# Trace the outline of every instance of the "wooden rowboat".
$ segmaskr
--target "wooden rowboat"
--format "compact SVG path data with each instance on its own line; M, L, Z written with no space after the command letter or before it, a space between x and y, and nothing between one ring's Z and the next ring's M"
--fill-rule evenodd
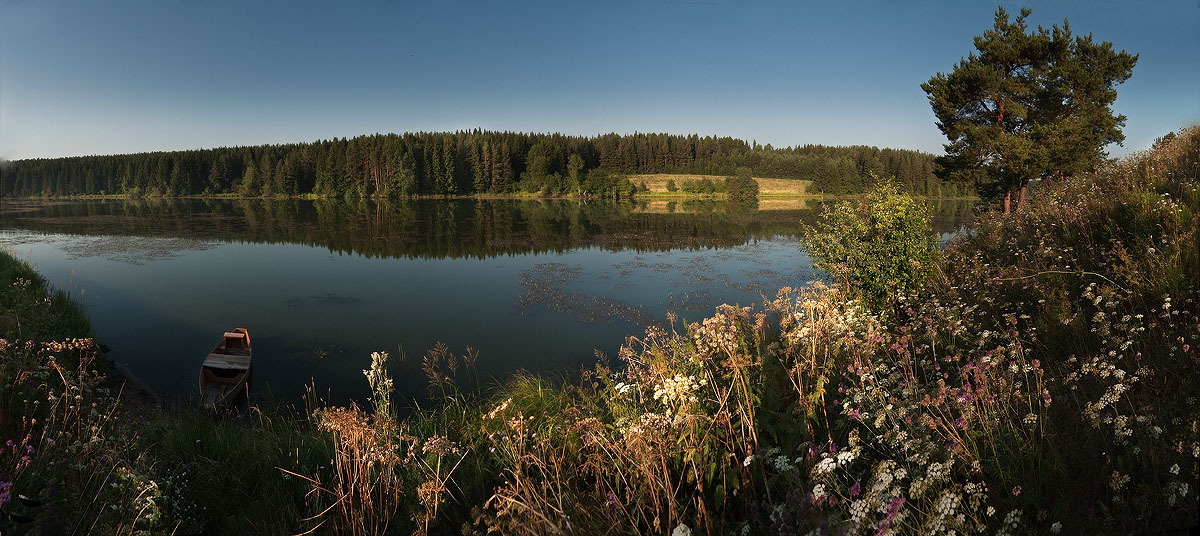
M235 328L232 332L225 332L222 340L203 361L199 379L199 388L202 402L205 407L211 409L222 409L229 406L239 395L248 390L248 381L251 365L251 345L248 331L244 328Z

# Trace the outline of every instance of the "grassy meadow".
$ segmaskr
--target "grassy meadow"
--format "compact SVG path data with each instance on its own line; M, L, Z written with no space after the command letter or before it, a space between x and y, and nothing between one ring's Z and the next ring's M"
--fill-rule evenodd
M631 175L627 178L639 187L639 195L662 196L693 196L678 190L687 181L696 181L709 180L715 183L721 183L727 177L716 175L674 174L645 174ZM788 179L752 177L758 185L758 198L815 196L822 195L818 192L809 192L812 181L800 179ZM669 182L674 183L677 190L671 191L668 186ZM647 189L642 189L643 184Z
M301 534L1121 534L1183 531L1200 523L1200 386L1200 128L1189 128L1169 142L1071 180L1036 184L1027 203L1012 214L985 213L941 251L922 285L895 292L882 308L852 276L791 288L750 307L720 306L707 319L676 318L628 338L616 356L599 356L595 366L563 377L517 375L498 385L477 386L471 369L481 356L440 345L421 356L431 399L423 408L397 401L387 371L395 355L363 356L364 378L374 394L362 406L321 399L314 384L303 408L253 405L247 415L210 416L196 409L129 406L105 375L84 314L62 290L52 289L25 263L0 254L0 530L4 534Z

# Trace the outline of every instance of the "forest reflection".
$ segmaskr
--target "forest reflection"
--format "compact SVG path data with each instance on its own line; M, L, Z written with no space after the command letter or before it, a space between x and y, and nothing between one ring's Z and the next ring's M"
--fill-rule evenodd
M300 244L326 248L331 252L386 258L479 258L528 253L557 253L590 246L610 251L632 250L641 252L726 247L773 236L795 237L805 223L813 223L825 201L809 199L745 202L704 200L640 201L537 199L526 200L466 199L349 200L337 199L176 199L167 198L5 202L0 208L0 228L15 228L47 233L147 237L210 241ZM972 204L961 201L930 201L934 232L944 235L969 218Z

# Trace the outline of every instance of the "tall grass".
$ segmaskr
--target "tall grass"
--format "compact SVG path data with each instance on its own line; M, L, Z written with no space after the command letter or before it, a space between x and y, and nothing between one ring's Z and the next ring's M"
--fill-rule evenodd
M196 405L180 404L163 412L143 441L152 460L157 483L165 497L162 507L164 517L171 520L180 534L296 534L308 528L302 519L311 515L319 505L308 496L308 479L331 474L332 441L322 434L314 433L303 414L271 404L250 407L248 415L216 414ZM289 472L281 472L278 467L287 467Z

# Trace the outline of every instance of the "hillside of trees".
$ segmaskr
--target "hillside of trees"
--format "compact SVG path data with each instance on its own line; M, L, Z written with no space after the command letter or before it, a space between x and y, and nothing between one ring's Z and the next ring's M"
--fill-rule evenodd
M811 145L779 149L729 137L658 134L604 135L592 137L473 130L447 133L380 134L296 144L252 146L137 154L17 160L0 164L0 194L12 196L123 194L135 196L170 196L232 194L254 196L402 197L420 195L454 196L480 194L504 195L518 192L609 197L628 195L632 189L624 174L673 173L733 175L739 167L749 168L755 176L812 180L814 190L829 194L859 193L869 188L875 177L894 177L903 189L916 195L953 196L968 194L960 185L940 181L933 173L933 155L907 150Z

